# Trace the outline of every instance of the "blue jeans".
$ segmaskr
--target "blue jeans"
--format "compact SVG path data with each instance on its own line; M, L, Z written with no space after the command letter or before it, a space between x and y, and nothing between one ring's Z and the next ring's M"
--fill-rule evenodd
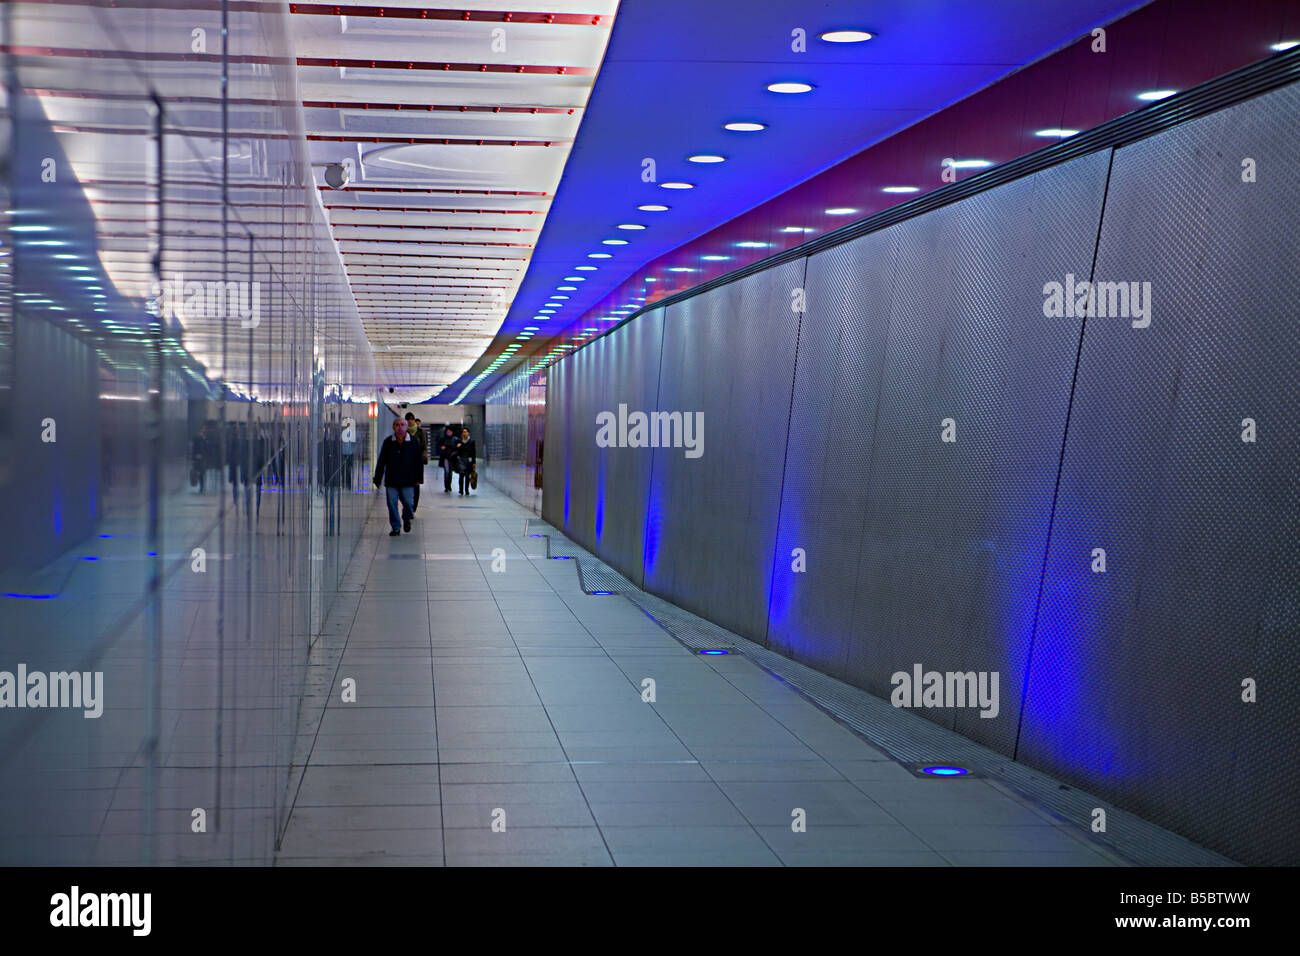
M401 530L398 513L398 502L400 497L402 508L401 521L410 522L413 513L414 501L414 486L399 487L385 487L388 512L391 528L395 531Z

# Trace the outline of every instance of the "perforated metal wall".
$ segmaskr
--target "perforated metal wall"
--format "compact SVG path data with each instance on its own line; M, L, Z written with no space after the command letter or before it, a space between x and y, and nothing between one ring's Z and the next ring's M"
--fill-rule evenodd
M1116 151L1098 254L1098 280L1150 282L1151 320L1096 316L1087 320L1034 652L1019 756L1245 862L1295 864L1300 858L1295 796L1300 787L1300 425L1300 226L1300 183L1295 175L1295 144L1300 141L1300 90L1292 85ZM1242 681L1258 681L1258 703L1244 703ZM1256 182L1242 181L1246 158L1254 160ZM1094 571L1094 549L1105 549L1105 572ZM1242 441L1247 418L1256 423L1256 441Z
M1077 347L1080 320L1043 316L1044 283L1089 271L1101 209L1108 156L1098 153L997 188L891 229L896 247L883 281L891 285L889 328L874 415L875 423L859 511L861 548L855 587L827 600L851 603L854 636L843 671L848 681L887 698L894 689L891 678L897 672L974 672L998 675L997 696L985 706L927 707L917 712L1007 754L1014 748L1018 699L1029 644Z
M638 585L642 582L647 503L649 499L652 456L651 449L611 446L595 450L598 457L595 514L596 520L594 550L599 551L607 562ZM609 352L604 373L604 403L601 409L617 416L621 404L630 412L656 410L664 310L657 309L614 331L603 340ZM592 429L586 440L595 441L594 415Z
M1300 862L1294 799L1300 777L1300 441L1299 185L1289 169L1300 134L1300 90L1290 86L1115 151L1099 152L1006 184L809 258L780 265L667 307L658 362L658 411L705 412L704 456L688 460L681 449L655 449L644 515L644 588L732 630L888 699L895 671L998 672L998 717L982 718L979 707L922 709L917 712L1024 763L1050 772L1244 863ZM548 515L594 553L589 519L565 520L559 498L590 495L592 462L557 445L569 482L548 470ZM1054 312L1051 298L1093 277L1100 282L1140 283L1125 316ZM616 352L587 348L555 369L591 384ZM593 420L595 384L579 410L572 387L565 393L570 422ZM789 306L796 287L808 292L801 325ZM1247 678L1257 687L1254 704L1241 700ZM793 571L794 549L803 549L806 571ZM637 350L618 355L621 376ZM1106 571L1092 570L1103 548Z
M665 320L657 410L704 416L702 455L691 459L686 448L654 449L645 559L644 587L744 635L761 637L765 632L769 581L776 528L799 316L791 309L792 291L804 285L804 262L798 259L669 307Z

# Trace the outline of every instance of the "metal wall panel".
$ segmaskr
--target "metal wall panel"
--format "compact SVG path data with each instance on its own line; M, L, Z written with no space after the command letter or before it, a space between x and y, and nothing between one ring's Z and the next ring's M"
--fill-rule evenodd
M1108 156L1098 153L1003 186L877 234L857 248L824 254L811 274L808 349L801 343L799 364L808 384L797 393L796 423L828 416L842 439L811 447L813 469L796 475L801 460L792 437L781 545L806 537L817 548L804 575L792 574L783 549L774 586L774 638L793 650L839 636L812 656L850 682L888 698L896 671L997 672L999 697L996 717L982 717L979 707L925 708L918 713L1008 754L1012 748L1079 334L1079 320L1043 317L1043 283L1088 271L1100 216ZM956 441L943 442L944 420L951 418ZM835 524L856 545L834 543Z
M646 537L645 587L740 634L762 640L765 633L769 584L779 505L799 315L792 311L792 291L804 284L804 261L796 259L668 308L664 324L658 411L704 412L703 455L688 459L683 448L653 449L653 468Z
M642 584L647 503L649 499L652 456L649 449L608 447L598 450L598 480L595 507L595 550L608 563L638 585ZM619 405L627 405L627 411L656 409L664 310L656 309L619 328L604 338L608 354L604 378L602 410L618 415ZM593 415L590 431L574 436L579 440L595 442L595 421Z
M564 503L566 499L569 470L568 448L573 429L571 414L573 378L570 373L571 357L553 364L547 371L546 410L545 423L542 513L543 519L556 528L565 528Z
M891 263L897 249L896 230L882 230L808 259L807 308L801 327L781 509L771 588L768 639L769 647L835 677L844 678L850 644L856 639L853 616L868 476L870 469L893 286ZM804 551L805 571L796 571L795 549Z
M1300 90L1293 85L1116 151L1098 257L1098 279L1151 282L1151 325L1134 329L1131 319L1093 317L1087 321L1033 656L1019 757L1247 863L1300 863L1300 830L1295 812L1300 773L1300 544L1300 327L1296 303L1300 293L1300 182L1294 174L1295 144L1300 141ZM1241 701L1244 678L1258 681L1258 703ZM1106 572L1092 571L1094 548L1106 549ZM1242 442L1245 418L1257 422L1257 441ZM1254 159L1257 182L1242 182L1245 158Z

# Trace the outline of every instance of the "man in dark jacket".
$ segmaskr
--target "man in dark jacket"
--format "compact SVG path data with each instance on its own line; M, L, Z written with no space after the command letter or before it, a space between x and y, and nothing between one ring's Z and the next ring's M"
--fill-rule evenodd
M420 498L420 488L424 480L423 465L428 463L428 454L425 445L426 439L419 419L411 412L407 412L405 416L407 427L408 435L419 444L421 452L421 467L417 482L414 489L413 496L412 517L417 512Z
M406 434L407 423L400 418L393 421L393 436L384 439L379 452L373 482L377 489L383 481L386 492L388 510L391 528L390 536L399 536L398 500L402 503L401 528L410 533L414 490L422 468L420 444Z
M438 462L444 473L444 492L451 493L453 466L459 442L453 431L452 426L447 425L442 436L438 439Z
M470 476L475 471L476 447L468 429L462 429L461 438L456 451L458 462L456 470L459 476L459 495L469 495L471 488Z

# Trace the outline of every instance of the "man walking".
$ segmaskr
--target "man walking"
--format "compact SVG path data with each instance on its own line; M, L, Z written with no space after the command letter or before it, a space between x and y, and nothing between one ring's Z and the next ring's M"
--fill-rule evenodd
M439 463L443 470L444 476L444 493L451 493L453 467L459 443L454 433L451 425L447 425L437 444Z
M393 436L386 438L381 446L372 483L378 488L382 481L386 491L387 505L391 529L390 536L399 536L398 500L402 505L401 526L406 532L410 533L414 492L421 469L419 444L407 434L407 422L400 418L393 420Z
M419 444L421 463L417 482L414 488L412 511L412 517L417 512L420 499L420 489L424 479L424 472L423 467L428 461L428 454L425 445L426 441L420 421L413 413L407 412L405 416L409 436Z

